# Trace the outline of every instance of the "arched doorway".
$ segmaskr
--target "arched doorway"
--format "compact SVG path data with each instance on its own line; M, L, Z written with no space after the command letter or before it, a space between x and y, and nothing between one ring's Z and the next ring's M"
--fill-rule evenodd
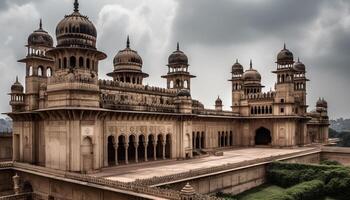
M263 127L260 128L256 130L255 139L255 145L270 145L272 140L271 133L269 130Z
M116 164L115 159L115 152L116 154L114 144L115 144L115 140L114 136L109 136L108 139L108 143L107 147L108 151L107 156L108 154L108 165L111 166Z
M149 135L148 138L147 151L147 155L148 159L154 158L154 152L155 154L154 149L154 144L155 140L154 142L154 137L153 135Z
M92 141L90 137L85 137L83 141L82 142L82 148L81 150L83 158L83 171L86 172L91 171L93 168L93 154Z
M122 163L125 162L125 136L121 135L118 138L118 146L117 151L118 157L117 155L118 159L118 163Z
M131 161L135 161L136 163L136 149L135 147L136 143L136 139L134 135L130 135L129 138L128 153L128 160Z
M159 134L157 138L156 153L156 157L158 158L162 158L163 156L163 135L161 134Z
M23 193L28 193L33 192L33 189L31 183L28 181L24 181L22 188L23 188Z
M145 140L145 136L143 135L139 135L139 140L138 151L137 149L138 153L138 160L146 161L145 156L145 144L146 146Z
M200 132L198 132L194 135L196 135L196 141L195 139L196 144L195 148L198 149L200 149Z

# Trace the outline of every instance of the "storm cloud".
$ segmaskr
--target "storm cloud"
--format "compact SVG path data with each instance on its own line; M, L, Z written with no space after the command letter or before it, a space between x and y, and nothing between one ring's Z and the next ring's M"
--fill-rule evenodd
M329 113L332 118L341 117L350 117L350 107L348 101L350 94L346 92L350 82L348 77L350 73L350 2L345 0L292 0L288 1L274 0L115 0L80 0L80 9L82 14L89 16L96 26L98 31L98 48L108 54L108 58L100 63L100 78L106 78L105 74L112 70L112 59L117 52L125 47L126 36L130 35L132 48L138 51L144 62L143 70L151 76L145 81L147 84L165 87L165 81L159 77L167 72L166 65L168 56L175 48L176 42L180 42L180 48L188 55L190 63L190 71L197 76L192 82L192 96L204 103L208 107L212 107L218 94L223 100L225 109L229 110L231 103L231 87L228 81L230 77L230 68L237 57L246 69L250 59L253 59L253 65L262 75L265 90L273 89L276 78L271 72L275 67L276 55L285 42L290 50L306 64L308 78L312 81L308 82L308 98L309 110L313 109L315 103L318 97L324 97L329 103ZM55 26L65 15L71 13L73 0L2 0L0 4L0 24L2 28L0 34L0 69L2 73L0 93L1 98L0 111L5 112L10 110L7 93L17 74L24 84L24 65L16 62L20 58L24 57L26 52L25 46L28 35L37 28L39 19L43 18L45 29L54 37Z

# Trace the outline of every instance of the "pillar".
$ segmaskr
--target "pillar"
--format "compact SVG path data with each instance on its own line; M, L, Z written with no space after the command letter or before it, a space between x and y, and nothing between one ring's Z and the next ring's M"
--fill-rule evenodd
M148 157L147 159L148 154L147 156L147 151L148 141L145 141L144 144L144 153L145 161L148 161Z
M134 142L135 152L135 162L138 163L138 145L139 147L138 142Z
M202 137L201 133L197 133L199 134L199 149L203 148L202 147L202 143L201 145L202 141Z
M124 142L125 150L125 164L128 164L128 148L129 144L125 143Z
M116 143L114 144L115 154L115 165L118 165L118 143Z
M162 156L164 161L166 159L165 155L165 151L166 143L164 140L162 143Z
M153 146L153 153L154 155L153 154L154 157L155 162L157 160L156 153L156 148L157 142L155 141L152 142Z

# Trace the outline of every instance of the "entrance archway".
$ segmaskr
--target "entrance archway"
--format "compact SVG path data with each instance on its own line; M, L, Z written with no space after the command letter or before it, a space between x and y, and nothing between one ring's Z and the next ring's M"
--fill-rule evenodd
M109 136L108 139L108 146L107 144L108 148L107 146L108 152L108 164L109 166L117 164L114 162L116 161L115 158L115 152L116 154L114 144L115 144L115 140L114 136Z
M171 136L172 135L168 134L166 136L165 152L165 157L167 158L171 158Z
M117 151L118 157L117 155L118 159L118 163L124 163L126 161L125 152L126 148L125 150L125 143L126 141L125 136L121 135L118 138L118 147Z
M271 133L269 130L263 127L260 128L256 130L255 139L255 145L270 145L272 140Z
M85 137L83 141L82 142L82 147L81 151L83 156L83 171L86 172L87 172L93 169L93 152L92 141L90 137Z

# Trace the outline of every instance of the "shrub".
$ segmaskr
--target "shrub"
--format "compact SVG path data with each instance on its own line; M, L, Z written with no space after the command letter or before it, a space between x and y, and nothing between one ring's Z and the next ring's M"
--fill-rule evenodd
M279 170L275 169L273 170L269 170L267 174L268 179L270 183L286 188L299 183L299 180L300 172L296 170L285 170L283 169Z
M343 165L337 161L333 160L324 160L319 163L322 165Z
M304 182L287 189L286 192L287 195L291 196L293 200L313 200L318 198L319 197L323 196L324 192L324 184L322 181L318 180L314 180L310 181Z
M332 178L325 187L326 190L328 194L332 196L343 197L343 199L347 199L350 195L350 178L342 178L336 177L338 178Z

